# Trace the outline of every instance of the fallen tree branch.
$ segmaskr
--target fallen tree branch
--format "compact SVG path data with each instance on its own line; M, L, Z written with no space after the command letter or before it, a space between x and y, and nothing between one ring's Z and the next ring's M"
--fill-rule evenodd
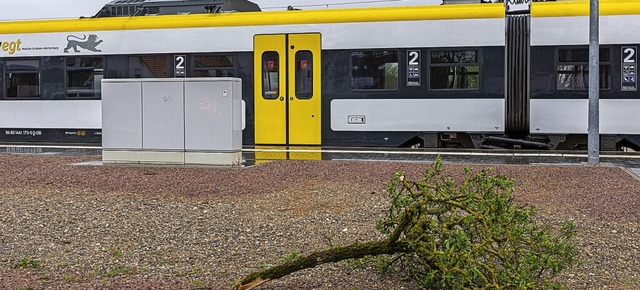
M513 193L515 181L504 176L492 176L487 169L474 174L471 169L464 168L465 178L459 185L450 177L442 176L442 161L438 157L433 168L425 171L425 177L419 181L410 181L401 173L396 173L388 186L387 191L391 200L391 205L385 217L377 222L377 230L388 237L384 240L358 243L319 251L249 275L236 284L236 289L245 290L303 269L312 268L322 264L372 256L400 254L384 262L401 261L404 272L415 280L419 287L431 289L508 288L554 288L563 286L550 281L558 272L571 266L578 251L570 239L576 234L572 223L564 224L556 236L551 235L550 227L535 223L536 208L513 205Z
M331 248L323 251L314 252L308 255L265 270L248 275L240 282L236 286L236 290L248 290L270 280L280 278L291 273L304 269L315 267L322 264L341 261L344 260L362 258L366 256L373 255L392 254L405 252L409 251L407 243L386 240L378 241L356 243L348 246Z

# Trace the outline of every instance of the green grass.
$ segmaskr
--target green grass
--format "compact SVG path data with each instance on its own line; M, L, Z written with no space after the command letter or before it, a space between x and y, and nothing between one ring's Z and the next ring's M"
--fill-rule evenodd
M113 246L109 248L109 251L113 256L118 258L123 256L123 252L117 246Z
M288 262L297 259L301 257L301 254L298 252L296 252L294 251L282 257L282 259L286 262Z
M121 275L128 275L135 274L137 273L137 269L133 267L125 267L120 266L110 269L105 272L103 272L101 276L109 277L113 277Z
M16 269L38 269L43 268L43 265L38 261L31 258L23 258L23 259L13 264L13 268Z

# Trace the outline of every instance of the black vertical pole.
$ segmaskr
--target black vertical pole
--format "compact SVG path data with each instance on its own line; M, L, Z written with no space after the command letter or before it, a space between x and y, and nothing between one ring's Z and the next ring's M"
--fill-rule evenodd
M505 132L510 138L522 139L529 134L530 120L530 26L530 12L531 0L505 0L505 7L506 14L505 19Z

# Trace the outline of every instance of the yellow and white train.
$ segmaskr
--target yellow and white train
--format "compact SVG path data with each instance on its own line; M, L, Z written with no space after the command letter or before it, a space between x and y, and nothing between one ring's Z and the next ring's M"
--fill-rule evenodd
M531 144L553 149L580 149L586 146L588 106L588 1L533 3L531 10L531 49L530 96L525 114L528 126L520 137L529 141L522 143L505 142L505 11L502 4L470 4L400 7L167 15L0 22L0 142L73 143L101 143L101 118L100 83L103 78L144 78L234 76L243 80L244 123L243 144L248 145L375 146L476 147L526 147ZM602 150L618 150L623 147L640 149L640 96L635 78L640 31L640 1L600 1L600 127Z

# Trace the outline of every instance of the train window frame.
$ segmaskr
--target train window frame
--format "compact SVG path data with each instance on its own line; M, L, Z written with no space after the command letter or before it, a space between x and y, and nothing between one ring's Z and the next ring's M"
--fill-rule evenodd
M236 67L237 69L237 56L233 54L209 53L205 54L195 54L191 56L191 72L190 77L235 77L237 74ZM230 66L214 66L198 65L198 59L202 57L223 57L229 59ZM225 72L220 76L217 72L215 75L211 75L211 71L220 72ZM206 72L207 75L201 75L202 72Z
M468 48L436 48L427 50L427 58L428 74L427 81L428 85L426 87L431 91L480 91L482 86L482 52L481 48L470 47ZM452 86L450 78L451 71L447 72L447 86L442 88L433 88L434 82L434 68L452 68L453 66L455 74L458 70L458 68L477 67L477 71L473 72L461 72L466 76L476 76L477 87L459 87L455 85L455 81ZM455 55L453 61L434 62L433 52L475 52L475 60L467 62L463 61L455 61ZM470 83L470 81L466 81L466 83Z
M67 99L101 99L101 81L104 77L105 65L105 58L101 56L90 56L73 56L65 57L64 63L65 71L65 94ZM83 85L79 86L74 85L73 83L76 79L76 75L82 80L84 78ZM84 64L90 62L91 62L91 66L84 66ZM73 66L70 66L70 60L73 60Z
M34 99L41 98L42 74L43 65L42 58L17 58L15 59L8 59L4 60L3 65L4 89L4 99L20 100L23 99ZM10 90L16 85L11 85L12 78L12 74L22 74L24 75L29 74L36 75L36 79L37 85L32 85L34 84L27 85L29 92L35 91L35 94L23 95L21 96L19 92L19 83L14 96L10 94ZM10 66L11 63L16 63L19 62L36 62L37 68L32 68L30 69L26 67L21 69L12 69Z
M170 78L170 66L169 55L165 54L146 54L144 55L131 55L127 56L126 70L127 78ZM164 75L159 76L154 73L155 71L154 69L149 67L146 62L142 61L142 58L149 58L151 57L159 59L157 60L164 59ZM135 57L138 59L150 73L137 73L136 68L132 68L132 61Z
M363 49L359 50L351 50L349 53L349 68L351 72L350 75L350 90L356 92L366 92L379 91L383 92L398 91L400 88L400 58L401 54L398 49ZM374 52L391 52L395 53L395 62L388 62L384 63L384 76L386 76L388 72L387 70L391 71L392 74L395 68L395 87L391 86L392 87L387 88L387 81L384 77L382 80L383 87L379 88L378 86L370 88L362 88L358 86L355 86L356 82L354 75L354 71L359 69L354 64L354 54L359 53L365 54L366 53L371 53ZM371 83L373 84L380 83L373 75ZM379 68L383 65L379 65L377 67ZM394 81L391 78L390 81Z
M303 99L305 100L313 98L314 80L313 70L314 66L313 57L313 52L309 50L300 50L295 53L295 95L297 99Z
M276 51L268 50L270 51L264 51L261 56L261 72L260 76L262 85L261 92L263 99L272 100L278 99L280 96L280 77L282 65L281 55ZM277 56L272 66L268 63L271 59L267 58L268 54ZM276 78L275 82L270 80L272 76L275 76ZM275 89L273 88L272 84L276 85Z
M564 47L557 47L555 51L555 60L554 64L555 76L555 90L559 92L579 92L588 91L589 87L589 76L588 72L589 66L589 50L588 46L568 46ZM599 55L600 59L599 63L600 81L600 91L609 91L613 90L612 79L612 67L613 49L609 46L600 46L599 49L600 50ZM571 88L561 88L561 80L560 78L561 70L560 66L581 66L581 69L571 71L565 70L566 74L577 74L579 70L584 75L582 78L582 87L575 87L575 85ZM568 50L579 51L586 54L586 59L578 60L573 60L573 59L562 61L561 58L561 51L570 51ZM602 61L603 52L607 52L607 59ZM603 82L607 86L603 88ZM586 75L584 72L586 70Z

